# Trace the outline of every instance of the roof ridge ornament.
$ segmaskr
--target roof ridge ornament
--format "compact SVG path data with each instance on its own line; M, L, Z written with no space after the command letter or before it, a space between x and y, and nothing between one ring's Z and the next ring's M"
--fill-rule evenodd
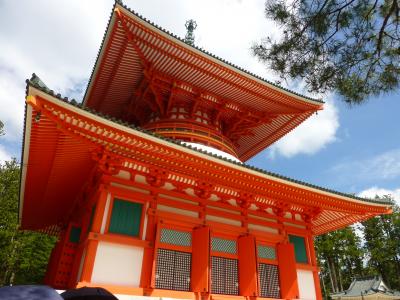
M197 24L195 20L191 19L187 21L186 20L185 26L187 30L185 37L184 42L192 46L194 46L195 37L194 35L194 31L197 27Z

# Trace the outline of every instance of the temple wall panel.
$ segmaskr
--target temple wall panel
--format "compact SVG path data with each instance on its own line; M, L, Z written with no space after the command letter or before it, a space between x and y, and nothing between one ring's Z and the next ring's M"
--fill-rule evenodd
M85 259L86 253L86 251L83 251L83 253L81 257L79 258L81 259L77 258L77 259L81 260L79 262L78 272L76 278L76 282L79 282L81 278L82 273Z
M92 276L92 283L111 285L126 285L134 287L139 287L143 256L143 248L105 242L99 242L96 255Z
M150 185L144 176L135 175L135 180L126 172L110 177L94 206L96 212L93 217L96 226L87 228L87 233L83 236L89 245L97 245L91 253L86 247L77 259L78 269L74 276L79 284L100 285L121 288L153 289L160 292L182 292L189 293L193 291L212 294L212 298L224 295L252 296L272 298L283 298L300 293L300 298L306 300L316 300L314 276L310 258L313 254L309 251L307 237L309 233L304 222L290 215L280 218L271 211L260 211L238 205L237 197L227 198L222 201L219 195L214 195L214 199L198 197L196 188L177 189L172 182L166 181L159 186ZM294 245L296 258L291 269L282 268L281 264L287 264L287 257L278 261L278 249L287 240ZM233 286L226 279L223 287L212 284L216 272L229 272ZM300 292L288 290L278 278L292 276L297 286L297 274ZM180 259L173 272L163 273L171 261L171 255ZM169 286L168 276L175 276L177 271L183 279ZM247 267L246 272L239 265L253 265L251 273ZM86 263L88 254L93 257L93 265ZM186 264L181 261L182 257L186 259Z
M161 211L170 212L176 214L178 214L190 217L198 218L198 214L197 212L189 211L191 210L182 209L170 206L159 204L157 205L157 209Z
M116 175L114 176L120 178L122 179L126 179L129 180L131 178L131 174L127 171L122 170Z
M305 225L301 225L287 222L282 223L286 226L291 227L299 228L300 229L306 229L306 226Z
M159 196L159 199L165 198L166 199L174 200L180 202L189 204L193 204L197 205L198 203L196 201L192 200L184 199L181 197L177 197L165 194L160 193L158 196Z
M106 229L107 222L110 209L111 198L111 194L109 192L108 194L103 217L101 226L100 233L103 234L105 233Z
M313 272L308 270L303 270L297 269L297 274L299 285L299 287L300 299L305 300L315 300L316 298L315 286L314 283Z
M279 232L279 230L275 228L272 228L260 225L254 224L248 224L248 228L251 230L256 230L264 232L266 232L274 234L278 234Z
M149 190L132 186L120 184L118 183L113 182L112 181L111 186L116 187L122 188L126 190L134 191L139 193L148 194L150 193Z
M213 215L206 215L206 221L212 221L217 222L228 225L236 226L240 227L241 225L241 221L239 221L222 217L220 217Z

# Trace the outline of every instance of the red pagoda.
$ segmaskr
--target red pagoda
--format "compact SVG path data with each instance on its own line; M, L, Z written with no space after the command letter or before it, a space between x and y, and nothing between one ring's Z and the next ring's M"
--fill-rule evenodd
M45 280L47 284L59 289L81 286L102 286L125 299L164 297L184 299L256 299L266 298L289 299L321 299L321 295L313 237L377 215L391 212L390 203L356 197L304 183L248 166L244 162L279 139L323 107L323 103L294 93L266 81L183 41L146 20L120 3L116 2L83 102L79 104L53 92L35 74L27 83L27 90L20 198L20 223L22 228L56 234L59 239L51 255Z

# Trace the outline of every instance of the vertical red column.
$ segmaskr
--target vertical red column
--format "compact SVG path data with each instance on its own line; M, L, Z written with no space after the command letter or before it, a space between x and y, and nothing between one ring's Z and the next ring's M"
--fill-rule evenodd
M84 261L81 275L79 281L84 282L91 282L91 279L97 250L98 242L97 240L93 240L89 239L87 243ZM96 202L96 209L94 214L91 232L100 233L103 218L108 195L108 190L105 186L100 186L98 195L98 199Z
M68 237L69 232L68 228L62 232L60 238L55 245L53 249L48 263L47 270L44 281L44 283L53 287L60 288L60 286L57 282L57 274L59 266L60 259L62 255L66 237Z
M192 264L191 268L192 272L191 277L191 290L194 292L209 292L209 284L210 268L209 264L210 260L209 256L210 246L210 231L209 227L204 226L193 229L192 242Z
M295 256L294 245L287 243L282 243L277 245L277 253L279 273L280 283L281 299L292 299L299 298L299 292L297 276Z
M157 205L157 195L153 194L153 198L149 205L148 211L146 213L148 218L147 225L146 234L146 238L145 236L146 241L150 242L151 247L144 248L144 252L143 257L141 278L140 285L143 288L150 288L152 284L152 270L154 265L154 261L155 241L157 230L157 221L154 215L154 211ZM152 210L152 213L148 213Z
M85 241L86 238L90 229L89 227L90 223L91 215L92 217L93 207L89 206L90 207L82 208L83 212L80 214L78 220L80 217L82 221L81 224L82 224L81 229L81 238L76 253L73 266L71 272L71 276L69 281L68 288L75 288L77 283L78 280L79 282L78 274L79 276L79 268L81 267L82 257L86 246Z
M312 235L310 235L307 237L309 248L310 257L312 266L314 267L313 271L314 287L315 285L316 299L318 300L322 300L322 294L320 284L320 280L318 272L318 266L315 252L314 243Z
M243 296L257 296L258 292L257 264L256 249L256 244L255 239L252 235L245 236L239 237L238 242L239 266L239 294Z
M71 229L74 227L71 222L63 233L52 252L48 267L48 270L45 279L45 283L59 289L65 289L69 287L69 283L71 276L79 240L70 241Z

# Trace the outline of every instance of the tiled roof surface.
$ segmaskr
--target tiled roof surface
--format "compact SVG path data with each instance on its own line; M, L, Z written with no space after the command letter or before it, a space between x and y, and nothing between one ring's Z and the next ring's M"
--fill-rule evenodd
M371 203L391 205L390 201L382 199L371 199L358 197L354 195L340 192L321 187L274 173L246 164L237 162L227 158L187 145L180 141L164 137L160 135L133 125L127 123L117 119L97 112L92 109L86 107L79 103L74 99L70 100L66 97L62 97L58 92L57 95L54 91L49 89L40 79L36 74L33 74L31 79L26 80L27 84L26 93L28 93L29 85L45 93L71 105L77 107L90 113L124 126L133 129L151 136L157 137L161 140L167 141L181 146L210 156L230 163L236 165L270 176L283 180L316 189L322 191L362 201Z
M355 278L347 290L339 293L332 294L335 298L340 297L355 297L359 296L364 295L364 296L377 293L378 292L383 293L389 295L399 295L400 297L400 292L387 289L379 289L381 284L382 280L381 276L364 276L366 277Z
M301 97L318 103L324 103L324 101L306 96L291 90L278 85L247 70L242 68L211 53L201 48L194 45L190 45L186 43L188 46L193 48L217 60L251 76L268 84L276 87L280 89ZM116 0L112 11L106 28L108 28L112 18L113 12L117 4L121 6L134 15L161 31L169 35L170 37L185 43L184 39L183 39L163 28L152 22L125 5L120 0ZM84 99L86 98L90 85L94 75L95 68L99 60L100 54L105 43L106 33L105 33L100 48L98 52L95 65L93 67L92 71L84 97Z

